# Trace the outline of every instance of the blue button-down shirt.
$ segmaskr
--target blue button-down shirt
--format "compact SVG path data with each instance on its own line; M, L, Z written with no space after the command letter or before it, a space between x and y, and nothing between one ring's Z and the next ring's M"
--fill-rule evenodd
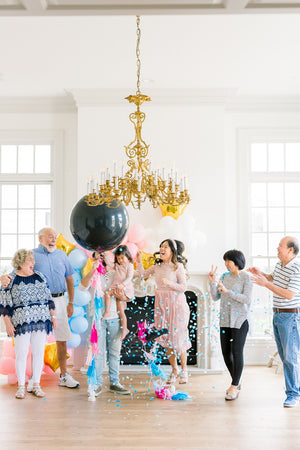
M42 246L40 245L32 251L34 252L35 264L34 269L42 273L46 277L51 294L60 293L66 291L66 283L65 278L73 274L74 270L66 255L62 250L56 249L54 252L50 253Z

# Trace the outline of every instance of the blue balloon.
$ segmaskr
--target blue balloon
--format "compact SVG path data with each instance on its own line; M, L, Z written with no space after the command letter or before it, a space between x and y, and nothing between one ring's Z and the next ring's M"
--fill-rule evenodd
M72 318L79 316L83 316L85 313L84 308L80 306L74 305L73 308L73 313Z
M79 249L80 248L75 248L69 253L68 257L72 266L75 270L82 270L85 266L87 262L88 258L84 251Z
M72 332L72 336L71 340L67 341L67 347L72 349L77 347L79 346L81 342L81 338L79 334L73 333Z
M84 333L88 328L88 322L86 318L82 316L78 316L76 317L71 319L69 323L72 332L80 334Z
M89 291L81 291L77 286L74 290L74 304L78 306L84 306L88 304L91 299L91 295Z
M76 272L71 276L73 277L74 287L80 286L79 285L82 278L80 273L78 271L74 271Z

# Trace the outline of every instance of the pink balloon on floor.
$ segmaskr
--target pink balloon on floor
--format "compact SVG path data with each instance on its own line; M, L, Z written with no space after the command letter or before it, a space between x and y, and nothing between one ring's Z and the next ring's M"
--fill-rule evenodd
M10 338L6 339L5 339L3 343L3 348L2 357L10 357L15 358L15 350L12 341L12 339Z
M53 374L54 372L50 367L45 364L44 363L43 372L46 374Z
M15 359L10 357L2 357L0 361L0 373L4 375L8 375L15 372Z
M18 380L17 379L17 375L15 373L11 373L9 374L8 375L8 384L12 385L16 384Z

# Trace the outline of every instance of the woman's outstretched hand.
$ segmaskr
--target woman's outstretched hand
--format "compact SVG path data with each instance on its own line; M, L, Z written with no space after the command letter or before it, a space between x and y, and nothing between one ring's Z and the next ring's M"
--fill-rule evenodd
M216 282L216 278L217 266L214 267L212 264L211 269L211 270L208 275L210 283Z

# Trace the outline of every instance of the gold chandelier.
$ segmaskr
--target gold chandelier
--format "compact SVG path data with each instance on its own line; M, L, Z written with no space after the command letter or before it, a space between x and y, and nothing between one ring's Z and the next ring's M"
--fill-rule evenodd
M150 97L140 93L140 17L137 15L137 45L136 49L137 63L137 88L136 95L131 95L125 98L131 103L135 103L137 110L129 115L129 119L133 123L135 130L135 139L127 146L125 146L125 151L128 158L126 172L122 163L121 177L117 175L117 165L115 162L112 177L109 170L110 169L102 170L100 176L100 182L93 177L88 181L87 192L85 199L86 203L90 206L94 206L106 204L109 207L118 207L122 201L127 207L130 203L135 209L140 209L143 202L148 199L154 208L164 204L174 206L185 205L190 202L186 176L178 177L177 171L173 168L167 173L165 168L152 170L151 161L147 159L149 147L141 137L142 125L145 119L145 113L139 110L144 101L151 101Z

